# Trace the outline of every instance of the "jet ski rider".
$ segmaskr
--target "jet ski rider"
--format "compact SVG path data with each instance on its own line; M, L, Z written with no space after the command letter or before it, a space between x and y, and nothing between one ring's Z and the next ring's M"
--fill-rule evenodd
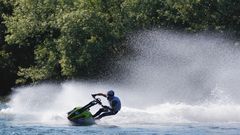
M115 96L114 97L114 92L115 91L111 90L107 92L107 94L100 93L94 94L91 95L95 98L97 96L101 96L106 97L109 102L110 106L110 107L106 106L102 106L104 107L100 109L92 116L96 119L101 119L103 117L117 114L120 111L121 107L121 102L119 98Z

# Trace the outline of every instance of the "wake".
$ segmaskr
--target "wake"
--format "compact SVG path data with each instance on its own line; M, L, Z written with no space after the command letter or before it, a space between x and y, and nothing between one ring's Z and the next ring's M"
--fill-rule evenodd
M97 92L99 88L108 87L103 85L96 86L95 91L88 91L89 86L93 87L93 84L89 84L76 82L67 82L62 84L61 83L62 87L52 84L44 84L36 86L30 86L19 88L17 89L15 94L12 96L12 100L8 104L8 108L0 110L0 116L15 122L28 123L37 123L55 125L68 125L70 124L66 117L68 117L66 113L74 107L84 105L91 100L90 92ZM104 124L111 124L122 125L131 124L135 125L142 124L150 124L173 123L191 123L214 122L240 122L240 105L233 103L229 102L226 98L222 100L216 97L213 101L206 100L205 102L196 104L190 104L178 102L179 103L164 103L156 104L151 106L143 107L144 106L138 107L136 106L128 105L127 101L123 98L123 106L121 111L117 115L110 117L106 117L97 123ZM125 97L128 93L116 91L120 97ZM90 111L94 113L101 106L94 106ZM103 98L103 102L107 103Z

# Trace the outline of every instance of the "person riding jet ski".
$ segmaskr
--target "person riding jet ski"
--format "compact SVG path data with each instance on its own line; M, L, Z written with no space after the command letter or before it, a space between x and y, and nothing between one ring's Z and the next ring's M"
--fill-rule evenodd
M111 90L107 92L107 94L100 93L94 94L92 94L93 98L95 98L97 96L101 96L106 97L109 102L110 106L110 107L106 106L102 106L104 107L100 109L92 116L96 119L101 119L103 117L117 114L120 111L121 107L121 102L119 98L115 96L114 97L114 92L115 91Z

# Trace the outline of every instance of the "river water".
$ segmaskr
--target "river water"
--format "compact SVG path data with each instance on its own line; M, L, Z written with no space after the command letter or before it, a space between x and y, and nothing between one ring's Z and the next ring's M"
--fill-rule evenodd
M0 135L64 135L87 134L103 134L112 135L110 134L117 135L121 134L123 135L127 134L132 135L145 135L149 134L154 135L160 134L161 135L236 135L240 134L240 124L236 123L155 123L151 124L151 122L142 123L140 124L136 123L128 124L117 124L117 122L111 123L98 123L97 125L87 126L73 126L68 123L62 124L37 123L27 123L13 120L15 118L10 118L1 114L0 125L1 129L0 130Z
M178 135L221 135L219 134L226 135L236 135L240 133L240 124L235 123L227 123L223 124L217 123L187 123L183 124L175 123L164 123L166 124L160 123L156 123L152 124L149 122L138 124L139 123L131 124L119 124L115 123L113 124L109 123L105 124L101 123L96 125L90 126L72 126L70 123L60 124L34 123L27 123L13 120L15 119L8 116L4 116L2 113L0 120L0 128L1 126L0 134L3 135L46 135L44 134L51 135L64 135L87 134L105 134L109 135L114 134L131 134L135 135L142 134L144 135L147 134ZM1 105L3 109L3 104L1 104Z
M114 72L111 79L102 81L80 81L74 80L57 84L47 83L14 88L9 102L0 104L0 134L5 135L18 135L27 134L32 135L49 134L53 135L68 134L138 134L191 135L235 135L240 134L240 77L240 58L239 41L234 40L228 36L224 35L204 33L200 34L188 34L171 31L161 30L151 30L137 33L129 36L127 43L132 47L134 55L123 58L117 62L112 68ZM72 126L66 118L66 112L77 106L83 106L92 100L91 93L106 92L112 88L122 101L122 109L117 115L103 118L96 125L83 127L77 126ZM94 106L90 112L95 113L99 108L99 106ZM102 102L107 105L106 99L102 99Z

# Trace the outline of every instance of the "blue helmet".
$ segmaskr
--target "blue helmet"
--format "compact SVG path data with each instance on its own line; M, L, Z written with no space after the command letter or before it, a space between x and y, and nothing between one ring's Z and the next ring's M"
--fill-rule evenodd
M107 97L113 97L114 95L114 91L113 90L109 90L107 93Z

